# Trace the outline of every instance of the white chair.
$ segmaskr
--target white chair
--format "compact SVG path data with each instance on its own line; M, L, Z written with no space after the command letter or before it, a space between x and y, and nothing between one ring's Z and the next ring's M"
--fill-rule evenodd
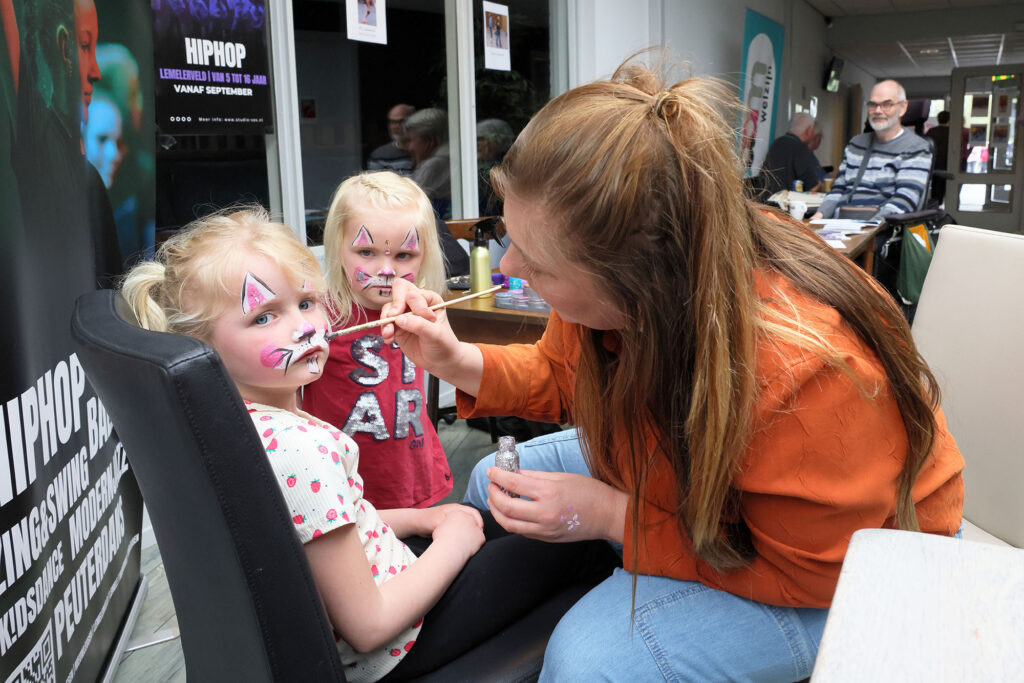
M1024 236L952 225L943 228L927 275L913 325L913 334L918 348L936 376L942 390L942 406L951 431L965 459L965 506L964 539L1024 548L1024 332Z
M1024 237L954 225L942 229L913 324L914 341L939 381L946 418L966 462L964 540L889 529L864 529L853 534L844 562L811 679L813 683L844 681L903 681L1024 680L1024 549L1024 440L1024 305Z

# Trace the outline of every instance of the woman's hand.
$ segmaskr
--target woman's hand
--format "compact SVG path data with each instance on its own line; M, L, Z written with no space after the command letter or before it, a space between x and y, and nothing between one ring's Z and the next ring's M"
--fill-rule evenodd
M431 305L443 303L442 297L434 292L417 288L406 280L399 278L393 282L391 303L381 311L382 317L400 316L397 322L382 326L381 331L385 343L397 342L405 355L416 365L474 396L478 393L483 367L482 353L474 345L460 342L450 327L444 309L430 310Z
M509 532L549 542L567 542L591 539L603 539L622 543L628 494L586 475L525 470L515 474L492 466L486 473L491 482L488 487L489 506L496 521ZM511 497L501 490L503 488L528 499Z

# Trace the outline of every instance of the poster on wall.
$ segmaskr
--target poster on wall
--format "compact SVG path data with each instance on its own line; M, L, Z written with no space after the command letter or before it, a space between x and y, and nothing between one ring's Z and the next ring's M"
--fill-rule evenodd
M779 72L781 68L784 33L783 26L749 9L746 13L742 56L741 63L743 70L740 88L740 96L743 106L741 126L741 156L749 177L757 176L773 139L778 99Z
M264 0L234 0L229 3L180 3L152 0L156 80L156 119L160 134L261 134L272 125L270 91L268 83L269 65L266 34Z
M386 14L386 0L346 0L347 37L351 40L381 44L387 44Z
M495 70L510 71L509 15L508 6L483 0L482 4L483 12L483 33L485 68Z
M101 678L140 586L141 497L123 449L72 348L68 323L78 295L114 281L125 263L119 244L114 201L135 191L133 207L145 207L147 189L136 184L113 189L125 163L138 169L146 159L127 160L132 154L152 152L153 138L132 132L146 101L137 68L151 52L149 4L144 0L9 0L0 3L0 100L0 311L5 327L5 349L0 372L0 681L94 681Z

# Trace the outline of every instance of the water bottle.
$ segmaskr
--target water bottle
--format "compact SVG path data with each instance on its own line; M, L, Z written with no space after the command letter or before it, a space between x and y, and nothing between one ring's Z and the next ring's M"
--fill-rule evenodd
M495 456L495 466L501 469L512 472L519 472L519 455L515 448L515 437L511 436L500 436L498 450ZM517 494L501 489L511 497L519 497Z

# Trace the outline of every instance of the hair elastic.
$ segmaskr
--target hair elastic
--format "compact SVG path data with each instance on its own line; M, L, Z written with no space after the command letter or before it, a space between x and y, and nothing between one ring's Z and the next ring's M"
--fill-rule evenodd
M671 96L671 91L663 90L658 93L655 97L655 101L653 107L654 112L656 116L663 118L663 108Z

